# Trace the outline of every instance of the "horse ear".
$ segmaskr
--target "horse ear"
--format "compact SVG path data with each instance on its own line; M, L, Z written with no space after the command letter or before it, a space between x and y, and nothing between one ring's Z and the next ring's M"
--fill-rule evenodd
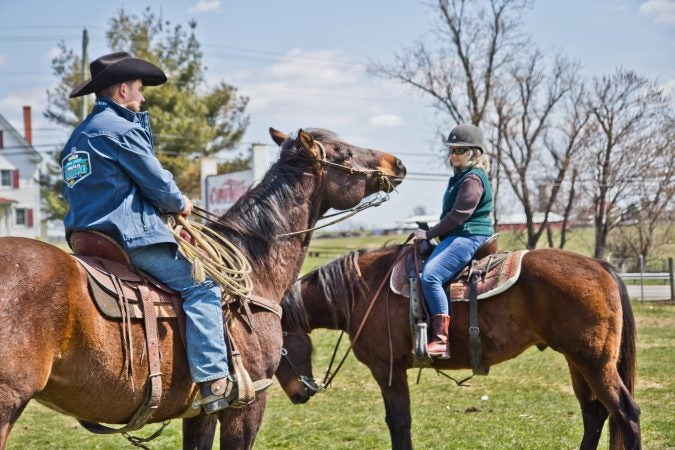
M313 137L308 133L301 129L298 132L298 139L304 150L308 153L313 157L317 159L322 159L320 152L318 148L315 144Z
M287 135L282 132L271 127L270 126L269 131L269 132L273 140L276 144L280 146L288 137Z

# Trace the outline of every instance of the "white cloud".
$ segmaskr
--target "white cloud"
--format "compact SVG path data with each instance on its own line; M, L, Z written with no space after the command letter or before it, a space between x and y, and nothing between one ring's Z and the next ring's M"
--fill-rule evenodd
M656 22L661 24L675 26L675 0L647 0L641 4L639 10L641 14L649 17L653 17Z
M199 13L206 12L219 11L222 1L220 0L199 0L196 4L188 9L188 12L193 13Z
M395 114L379 114L381 115L372 116L369 120L369 124L374 127L381 128L392 128L397 127L403 123L401 117Z
M247 112L257 119L264 117L275 122L266 124L289 131L285 122L289 123L291 127L328 127L341 134L348 134L350 138L364 134L371 120L379 127L393 126L396 106L405 107L405 101L399 101L401 90L399 85L385 80L372 80L359 64L347 61L340 51L328 50L306 51L296 48L255 73L234 72L227 75L226 80L239 88L239 93L251 97ZM391 111L388 117L376 118L384 111Z
M0 55L0 65L3 65L7 63L8 62L8 58L7 55L1 54Z

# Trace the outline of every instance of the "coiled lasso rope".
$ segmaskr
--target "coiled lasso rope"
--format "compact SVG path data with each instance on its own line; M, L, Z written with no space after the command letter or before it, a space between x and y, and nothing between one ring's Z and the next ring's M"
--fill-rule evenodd
M247 259L233 244L213 230L199 223L191 221L180 215L170 216L166 222L169 229L177 241L181 254L193 264L193 276L196 282L203 282L207 276L214 280L221 288L224 297L229 296L241 298L250 298L252 288L252 284L250 279L251 267ZM192 241L185 238L182 232L188 233Z

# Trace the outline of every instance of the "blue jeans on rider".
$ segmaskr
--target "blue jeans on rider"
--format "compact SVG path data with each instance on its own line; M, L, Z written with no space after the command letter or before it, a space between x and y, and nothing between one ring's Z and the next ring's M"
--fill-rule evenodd
M225 342L220 289L216 283L208 278L203 283L196 283L192 275L192 265L178 251L173 244L155 244L128 251L133 265L148 273L179 293L184 300L183 307L186 317L186 332L188 364L193 381L197 383L219 379L227 376L229 372Z
M443 285L452 279L470 261L477 250L490 236L448 236L438 244L429 257L422 271L421 282L422 288L431 317L438 314L451 314L448 298L444 290Z

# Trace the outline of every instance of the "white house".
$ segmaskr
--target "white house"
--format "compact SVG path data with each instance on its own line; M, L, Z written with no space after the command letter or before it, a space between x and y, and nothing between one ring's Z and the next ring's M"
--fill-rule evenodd
M41 238L41 227L39 169L42 158L32 145L31 111L29 106L24 106L23 112L25 132L23 137L0 113L0 236L18 236L32 238Z

